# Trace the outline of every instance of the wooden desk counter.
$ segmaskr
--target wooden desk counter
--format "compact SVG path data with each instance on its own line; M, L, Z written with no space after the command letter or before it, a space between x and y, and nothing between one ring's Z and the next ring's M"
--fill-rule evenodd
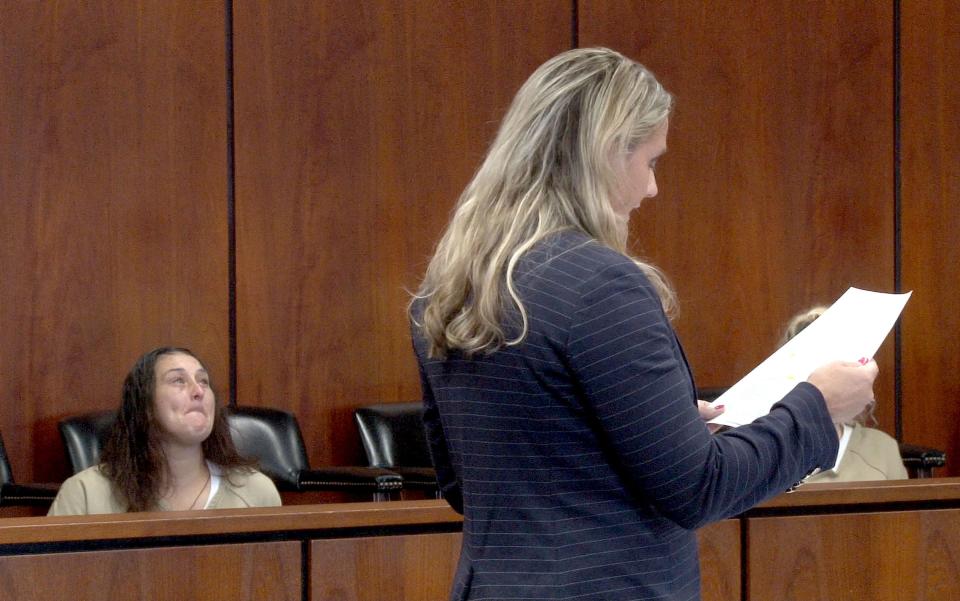
M0 600L63 601L112 600L297 601L332 599L339 601L445 600L459 550L461 518L443 502L432 500L292 506L254 509L82 516L10 518L0 520Z
M274 601L422 601L445 601L459 550L462 519L441 500L287 506L276 508L64 517L0 518L0 599L58 600L136 599L145 601L179 599ZM768 601L773 598L800 601L960 599L960 478L862 484L813 484L780 496L739 517L706 527L699 534L702 556L704 601Z
M435 526L450 530L459 530L462 519L443 501L425 500L315 505L294 505L270 508L228 509L196 511L74 516L8 518L0 520L0 555L11 553L6 547L39 543L109 541L163 537L223 537L272 533L297 540L324 532L326 537L339 530L346 532L382 528L396 529Z
M917 508L944 506L960 507L960 478L932 478L924 479L867 482L810 484L802 486L792 492L780 495L758 506L745 515L749 516L759 516L772 513L805 513L830 509L840 512L851 511L882 510L884 506L899 505Z
M935 479L866 483L809 485L774 499L749 512L741 519L744 530L744 601L788 600L793 601L902 601L906 600L953 601L960 599L960 478Z

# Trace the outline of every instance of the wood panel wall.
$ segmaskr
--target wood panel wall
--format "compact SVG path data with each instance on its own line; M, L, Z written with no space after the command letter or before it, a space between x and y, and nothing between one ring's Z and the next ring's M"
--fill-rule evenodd
M353 463L361 459L350 412L361 403L416 399L418 388L403 309L455 199L478 164L515 90L538 64L574 44L614 46L648 65L678 97L668 153L659 170L661 193L635 216L636 249L666 269L683 302L677 324L701 386L729 385L774 349L786 318L804 306L834 300L848 284L889 291L895 286L895 226L902 226L902 288L916 290L903 325L903 429L906 439L960 452L959 384L951 368L957 348L956 258L957 132L957 9L946 0L918 3L870 2L730 2L696 6L683 2L551 2L247 2L35 2L0 0L0 249L0 425L18 480L55 480L67 475L55 421L62 415L116 405L122 376L139 353L160 344L190 345L208 363L226 399L229 369L236 368L238 403L285 407L299 415L314 464ZM893 354L888 344L881 353L880 424L893 432ZM229 171L228 6L232 6L235 171ZM895 50L902 48L901 153L895 147ZM230 227L236 235L236 281L230 282ZM230 340L229 302L235 292L236 338ZM896 215L896 170L902 175L901 215Z
M902 288L915 291L903 320L903 438L947 450L949 473L960 474L960 376L957 369L960 352L960 245L960 127L960 86L956 77L960 69L960 4L947 0L902 3L902 75L902 152Z
M697 8L682 0L655 2L590 1L580 3L580 45L617 47L648 66L677 98L666 155L658 165L659 194L633 215L632 231L637 251L664 269L677 288L682 307L675 323L700 387L730 386L776 349L790 316L815 304L829 304L850 286L893 292L893 172L892 5L872 0L817 4L817 10L799 2L713 3ZM879 420L893 432L893 355L887 350L880 355Z
M138 355L153 347L169 343L192 347L207 362L215 378L225 379L228 365L227 309L226 138L224 4L189 0L112 2L0 2L0 129L0 249L0 428L18 480L57 480L66 476L66 462L55 423L60 416L118 405L123 377Z
M420 398L405 312L410 290L415 289L452 206L479 163L514 92L536 66L570 45L570 7L550 1L516 3L356 2L345 0L317 3L238 3L235 8L237 205L238 403L280 406L294 411L303 425L312 463L348 463L361 458L351 411L359 405Z

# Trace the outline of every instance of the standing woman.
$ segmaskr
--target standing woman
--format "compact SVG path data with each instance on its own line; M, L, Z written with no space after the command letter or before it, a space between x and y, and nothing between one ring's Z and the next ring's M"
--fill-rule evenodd
M577 49L560 54L540 67L519 90L481 167L461 196L411 307L414 344L421 371L426 427L441 489L453 508L464 514L463 544L451 600L687 600L700 598L696 527L733 515L785 490L816 468L830 468L839 442L831 422L858 414L871 398L877 365L831 364L817 370L756 422L713 437L698 413L693 378L667 316L675 301L668 283L655 268L627 255L629 214L657 191L654 164L665 151L672 97L642 65L608 49Z
M145 511L256 507L281 505L279 493L271 480L252 466L256 463L239 456L233 444L223 407L217 405L209 374L203 364L186 348L162 347L147 353L138 359L124 381L121 407L101 457L101 464L84 470L65 481L47 515L78 515Z

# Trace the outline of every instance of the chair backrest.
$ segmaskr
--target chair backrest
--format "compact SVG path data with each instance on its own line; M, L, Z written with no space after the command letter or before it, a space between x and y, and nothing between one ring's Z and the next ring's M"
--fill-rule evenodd
M301 431L296 417L291 413L278 409L262 407L235 407L228 410L227 417L234 444L241 455L259 460L262 471L273 479L281 489L294 490L298 489L299 473L310 468Z
M302 435L296 418L290 413L277 409L258 407L238 407L228 410L227 418L234 443L241 455L257 459L260 463L261 470L280 484L285 484L295 488L299 472L309 467ZM76 473L99 463L101 452L116 418L115 410L88 413L69 417L59 421L59 427L72 469Z
M75 415L60 420L58 426L71 467L74 474L99 463L101 452L108 438L116 418L116 410L105 410Z
M388 468L395 467L431 467L431 460L423 424L423 404L418 402L369 405L355 409L354 416L370 467Z
M15 483L3 440L0 435L0 507L26 506L35 507L49 507L55 498L59 488L59 484L19 484Z

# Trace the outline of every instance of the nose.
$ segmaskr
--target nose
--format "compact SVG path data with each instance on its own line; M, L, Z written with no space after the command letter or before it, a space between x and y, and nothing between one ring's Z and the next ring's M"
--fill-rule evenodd
M647 189L646 192L646 197L651 198L657 196L658 190L655 172L651 171Z
M205 393L205 389L203 385L199 382L197 380L193 380L191 384L191 398L197 400L202 399Z

